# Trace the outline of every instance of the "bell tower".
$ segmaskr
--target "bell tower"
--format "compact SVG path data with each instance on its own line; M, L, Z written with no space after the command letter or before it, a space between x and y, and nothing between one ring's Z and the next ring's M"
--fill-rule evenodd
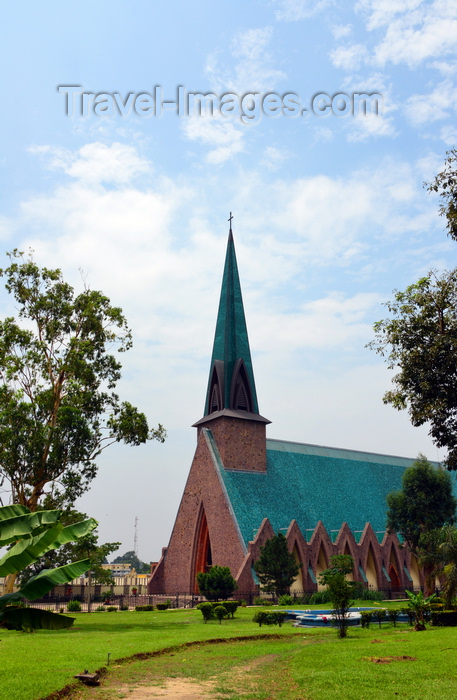
M271 422L259 414L257 398L249 344L231 224L232 216L230 215L230 226L215 335L205 404L204 415L194 426L200 431L205 428L210 430L214 438L225 469L266 472L266 424Z

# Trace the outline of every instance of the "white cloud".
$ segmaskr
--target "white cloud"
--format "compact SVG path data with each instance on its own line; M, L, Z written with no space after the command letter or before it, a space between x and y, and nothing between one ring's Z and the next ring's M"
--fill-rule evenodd
M269 48L273 38L273 27L267 27L242 30L235 34L231 43L231 55L235 60L234 68L227 68L224 64L220 65L217 55L213 53L208 56L205 71L215 90L225 90L241 95L247 92L267 92L273 90L278 83L286 77L282 71L274 67L274 58Z
M32 152L48 156L48 167L63 170L66 174L78 179L95 184L107 184L122 185L127 183L136 177L150 172L150 164L138 155L137 151L134 147L119 143L114 143L108 146L100 142L87 143L75 153L66 149L37 146L30 148Z
M406 101L405 108L405 112L408 119L415 127L422 124L444 119L449 117L451 112L457 111L457 99L456 86L449 80L445 80L438 84L430 94L417 94L413 95Z
M281 167L285 161L289 158L289 153L283 149L271 146L267 146L264 151L262 159L259 164L271 171L274 171Z
M195 141L211 147L211 150L205 155L205 161L211 164L218 165L225 162L243 150L243 135L242 127L236 127L232 118L216 114L213 116L196 116L187 118L182 125L182 129L187 139L191 141Z
M425 60L455 52L457 45L457 5L449 0L435 0L431 2L423 0L360 0L357 6L366 16L366 25L368 30L385 31L383 38L374 46L372 60L379 65L405 63L410 66L416 66Z
M363 44L353 44L348 46L340 46L330 52L330 58L333 65L337 68L341 68L345 70L350 71L358 68L361 64L367 60L368 52L366 48Z
M335 25L331 28L332 34L337 40L351 35L353 30L352 24L347 24L345 25Z
M334 0L278 0L279 9L277 10L276 15L277 19L290 22L303 20L318 14L328 7L334 4Z

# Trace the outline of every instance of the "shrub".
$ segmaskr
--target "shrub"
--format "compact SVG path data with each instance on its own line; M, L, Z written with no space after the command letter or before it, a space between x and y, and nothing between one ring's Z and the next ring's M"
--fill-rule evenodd
M201 611L205 623L214 617L213 612L213 605L209 602L203 602L196 606Z
M97 607L95 611L98 612L102 612L106 611L106 608L103 606L101 605Z
M115 606L110 606L108 607L107 608L107 612L115 612L117 611L117 607Z
M383 600L383 594L379 591L368 588L361 582L355 582L353 589L353 596L355 599L379 602Z
M389 609L388 612L388 618L391 623L392 621L395 628L398 617L399 613L399 609Z
M278 605L283 606L289 606L294 604L293 598L288 594L284 594L279 597L278 601Z
M378 621L379 625L379 627L381 627L381 623L385 620L386 616L386 609L382 608L381 608L374 610L374 618Z
M129 610L129 606L125 604L121 604L120 606L119 604L119 610L123 611L127 611Z
M410 625L413 625L415 619L415 615L414 611L410 608L401 608L400 612L407 615L408 616L408 620Z
M227 612L232 619L234 618L234 615L239 605L239 602L234 600L231 600L227 601L222 601L220 604L224 606L226 608Z
M81 610L81 603L76 600L72 600L67 603L67 611L70 612L80 612Z
M213 610L213 614L216 616L219 621L220 625L221 623L223 618L224 618L228 617L228 613L226 608L224 605L218 604L220 605L215 606Z
M152 611L154 610L154 606L152 605L141 605L139 606L135 606L135 611Z
M231 574L229 567L214 565L207 573L201 572L197 574L197 582L200 593L205 596L209 600L216 600L231 596L237 587L237 583Z
M431 622L433 626L457 626L457 610L444 610L440 611L431 611Z
M169 603L167 602L163 603L158 603L156 606L158 611L159 610L167 610L169 607Z
M254 605L259 606L270 606L274 604L272 600L261 597L256 597L253 602Z
M361 626L364 628L369 628L373 616L373 612L368 610L369 611L362 611L361 614Z
M253 618L253 622L257 622L261 628L262 624L269 625L279 625L280 628L284 620L287 616L287 613L283 612L275 611L257 611Z
M331 602L330 599L330 593L327 589L322 591L316 592L312 594L309 600L310 605L311 604L322 604Z

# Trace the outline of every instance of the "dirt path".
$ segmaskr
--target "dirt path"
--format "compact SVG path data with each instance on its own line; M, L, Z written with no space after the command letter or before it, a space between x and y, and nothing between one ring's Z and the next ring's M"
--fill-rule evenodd
M214 697L213 689L214 683L210 682L196 682L185 679L175 679L167 680L164 686L139 686L133 687L130 685L119 686L118 691L120 698L127 698L131 700L209 700Z

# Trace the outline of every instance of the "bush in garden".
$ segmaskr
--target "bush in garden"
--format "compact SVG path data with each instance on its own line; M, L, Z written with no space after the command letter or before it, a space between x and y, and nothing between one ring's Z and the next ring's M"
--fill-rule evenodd
M294 604L293 598L288 594L284 594L279 597L278 601L278 605L283 606L289 606Z
M76 600L72 600L67 603L67 611L70 612L81 612L81 604L80 602Z
M203 602L196 606L201 612L205 623L214 617L213 612L213 605L209 602Z
M157 603L157 610L167 610L169 607L169 602L164 602L166 603Z
M223 619L228 617L228 613L227 610L224 605L218 605L213 608L213 613L218 620L220 625Z
M378 621L379 625L379 627L381 627L381 623L385 620L386 616L386 610L383 608L379 608L374 611L374 618Z
M232 619L234 618L234 615L236 611L239 606L239 602L234 600L230 600L228 601L221 601L220 605L222 605L226 608L227 612Z
M253 621L258 623L260 627L264 624L267 625L277 625L281 627L284 620L287 616L287 613L283 612L275 611L257 611L253 617Z
M362 611L361 614L361 626L364 628L369 628L371 621L372 621L373 613L372 611Z
M396 623L398 618L399 612L399 610L397 609L390 609L388 612L388 617L390 622L393 622L394 627L396 627Z
M154 610L154 606L152 605L141 605L139 606L135 606L135 611L152 611Z

